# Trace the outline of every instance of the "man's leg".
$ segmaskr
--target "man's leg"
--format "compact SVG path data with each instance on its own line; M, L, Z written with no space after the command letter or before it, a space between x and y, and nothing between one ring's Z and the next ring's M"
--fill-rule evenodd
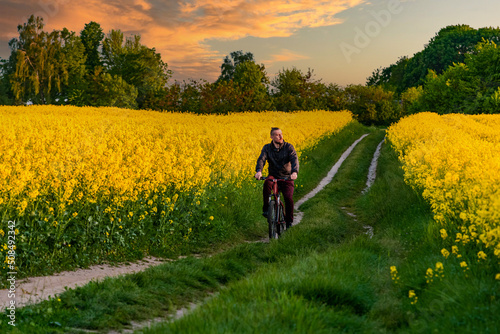
M285 203L285 219L287 227L291 226L293 222L294 203L293 199L294 187L294 181L292 180L287 180L289 181L284 181L280 182L280 187L283 194L284 199Z
M271 176L270 176L265 180L263 188L263 215L265 215L267 217L269 202L269 197L272 192L272 190L273 184L272 179L275 179Z

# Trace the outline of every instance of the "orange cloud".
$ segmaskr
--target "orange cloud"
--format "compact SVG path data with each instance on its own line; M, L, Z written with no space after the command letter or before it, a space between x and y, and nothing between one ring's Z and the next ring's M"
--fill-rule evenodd
M266 65L270 65L276 62L287 62L299 60L309 59L310 57L296 53L292 51L286 49L282 49L280 53L272 55L270 59L263 62Z
M44 17L47 30L67 28L78 33L91 21L98 22L106 33L113 29L121 29L126 37L136 33L142 36L143 43L150 47L155 47L178 77L186 77L214 79L220 72L219 67L224 56L211 49L204 42L215 39L234 40L248 36L264 38L290 36L300 29L306 27L319 27L337 24L341 22L335 15L342 11L367 1L365 0L306 0L302 1L254 0L181 0L177 1L159 0L127 0L106 2L98 0L77 1L73 0L32 0L22 1L22 8L19 0L8 0L0 6L5 6L21 15L21 7L25 17L34 14ZM285 61L304 58L285 49L281 54L273 56L268 62ZM12 31L12 27L4 27L0 20L0 31Z

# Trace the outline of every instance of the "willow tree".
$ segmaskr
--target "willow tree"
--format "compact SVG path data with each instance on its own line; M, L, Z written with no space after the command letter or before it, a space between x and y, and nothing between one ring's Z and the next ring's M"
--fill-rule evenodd
M51 95L54 91L61 91L62 85L68 78L67 62L61 61L59 54L61 47L61 34L58 30L48 33L43 31L43 18L32 15L25 24L18 26L19 38L14 38L9 42L12 52L9 60L11 71L9 79L16 105L30 101L37 104L42 104L51 103L53 99Z

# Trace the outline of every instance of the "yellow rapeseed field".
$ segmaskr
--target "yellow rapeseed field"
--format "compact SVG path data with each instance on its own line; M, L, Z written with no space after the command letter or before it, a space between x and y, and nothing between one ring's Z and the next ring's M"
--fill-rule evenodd
M500 115L474 115L452 114L440 116L434 113L426 112L407 117L389 128L388 138L399 154L405 173L405 182L422 192L424 198L430 202L436 221L440 223L440 236L444 241L445 247L441 252L446 258L452 254L460 259L465 253L469 254L467 261L463 260L461 266L467 269L467 262L490 264L497 267L500 256Z
M293 143L299 151L313 144L323 135L340 130L353 118L349 112L336 113L321 111L313 112L283 113L275 112L234 114L227 116L200 116L191 114L163 113L107 108L88 108L45 106L1 107L0 140L0 204L15 206L20 216L41 197L52 196L51 207L62 210L68 205L81 201L93 202L102 197L112 197L117 204L125 200L137 201L138 195L168 188L173 185L180 191L189 191L194 187L202 187L213 179L247 177L251 174L262 145L270 140L269 132L272 125L282 127L286 140Z
M236 187L253 175L256 160L263 145L270 141L270 127L281 126L286 141L293 143L299 153L315 144L322 136L339 131L352 120L351 112L331 112L323 111L284 113L280 112L237 113L224 116L165 113L109 108L58 106L0 107L0 209L2 214L1 231L5 230L8 219L31 224L19 229L26 245L36 242L51 244L47 251L69 246L72 240L88 237L87 243L107 241L115 234L114 242L125 244L142 232L143 227L135 229L133 235L126 236L127 230L156 214L172 225L176 222L168 213L175 210L177 200L184 192L201 196L205 188L229 182ZM94 233L101 233L100 239L94 239ZM214 219L208 211L206 219ZM111 252L114 246L109 246L107 252ZM67 236L71 229L73 236ZM185 229L191 233L191 227Z

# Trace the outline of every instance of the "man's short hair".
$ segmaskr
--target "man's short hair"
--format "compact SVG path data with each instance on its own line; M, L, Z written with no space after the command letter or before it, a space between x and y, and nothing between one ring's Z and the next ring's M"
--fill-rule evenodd
M272 136L273 135L273 131L278 130L282 130L280 128L276 127L272 127L271 130L270 135Z

